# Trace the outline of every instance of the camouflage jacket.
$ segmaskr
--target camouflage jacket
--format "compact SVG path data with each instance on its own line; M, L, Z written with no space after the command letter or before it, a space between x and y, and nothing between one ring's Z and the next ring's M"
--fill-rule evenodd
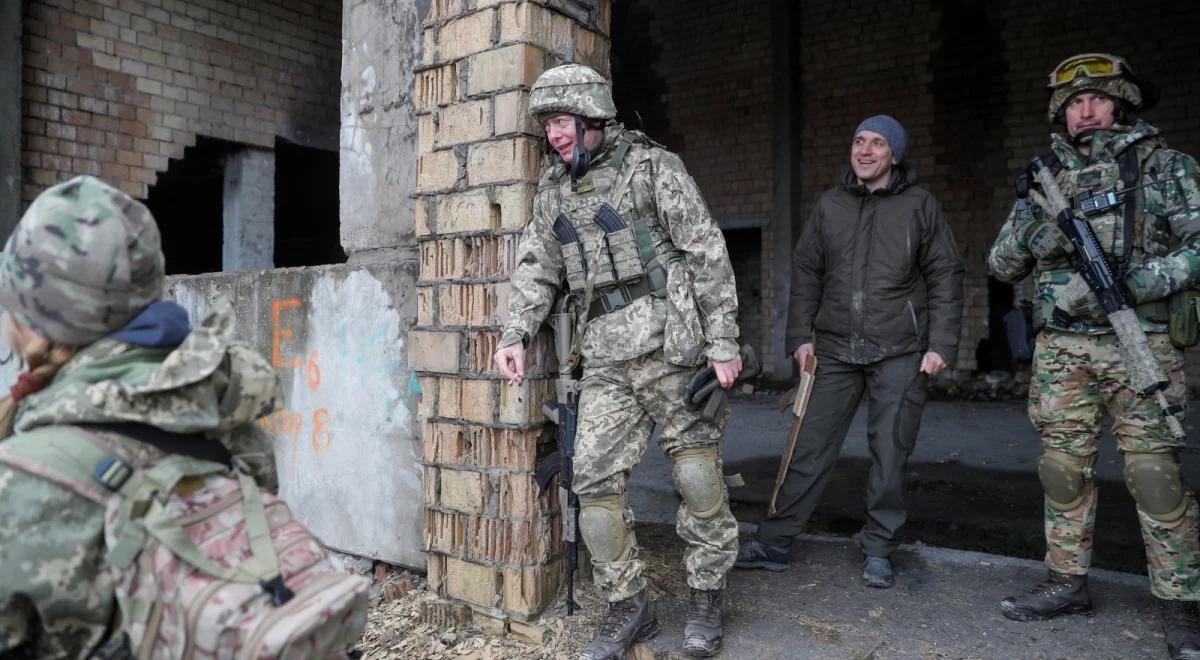
M624 220L648 219L657 254L676 250L685 261L695 302L693 313L703 334L703 356L720 361L731 359L737 354L737 299L732 268L721 233L680 158L635 131L628 131L619 123L610 123L605 129L602 143L596 148L589 172L575 185L571 180L565 163L556 155L542 178L533 203L532 220L523 232L510 288L508 315L501 346L529 340L542 324L558 295L569 289L562 247L553 227L560 214L567 214L578 233L589 271L596 266L590 262L604 234L590 215L600 199L617 186L618 179L634 168L626 192L615 206ZM629 360L663 347L668 305L665 297L646 295L624 307L591 319L584 333L581 350L585 364L597 366ZM623 138L631 144L627 154L617 146Z
M1068 200L1081 192L1093 192L1116 186L1120 180L1118 160L1127 149L1136 149L1140 170L1140 184L1150 184L1105 213L1088 218L1102 248L1115 266L1124 250L1124 204L1138 204L1127 271L1124 281L1137 304L1137 311L1146 331L1164 333L1169 314L1164 300L1175 292L1193 287L1200 278L1200 172L1193 157L1168 148L1156 128L1140 120L1132 126L1117 125L1095 134L1087 157L1079 153L1064 134L1051 135L1051 148L1063 166L1055 178ZM1107 323L1074 319L1070 325L1062 328L1051 319L1057 297L1075 272L1066 256L1037 261L1023 239L1030 223L1053 221L1045 211L1030 201L1017 200L988 255L989 272L1002 281L1015 283L1035 272L1035 326L1093 335L1113 332Z
M60 370L49 387L24 399L17 411L15 435L3 440L3 444L24 442L24 432L58 425L93 422L138 422L181 433L202 432L216 441L247 429L248 423L273 410L280 395L271 364L246 345L232 340L232 316L220 311L211 315L176 348L145 348L105 338L84 348ZM103 508L66 489L5 464L0 464L0 657L85 658L101 643L114 618L116 605L105 559ZM116 438L135 455L153 457L158 451L135 440Z

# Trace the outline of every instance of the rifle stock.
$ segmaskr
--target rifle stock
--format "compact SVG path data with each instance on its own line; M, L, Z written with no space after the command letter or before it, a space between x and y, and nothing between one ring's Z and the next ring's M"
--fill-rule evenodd
M1179 417L1183 407L1169 404L1164 391L1170 382L1151 350L1148 338L1133 307L1130 294L1102 251L1089 223L1071 208L1049 169L1036 157L1031 164L1031 170L1036 181L1040 184L1042 192L1030 191L1031 198L1054 217L1056 223L1073 245L1070 257L1073 265L1105 309L1108 319L1118 338L1118 350L1122 358L1131 387L1139 397L1153 397L1161 409L1170 432L1178 441L1186 438ZM1068 295L1077 295L1083 292L1067 291Z

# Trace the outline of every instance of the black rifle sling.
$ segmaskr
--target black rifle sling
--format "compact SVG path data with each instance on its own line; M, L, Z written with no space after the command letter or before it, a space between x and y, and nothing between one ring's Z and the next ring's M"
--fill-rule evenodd
M97 432L109 432L130 438L151 446L163 452L222 464L228 466L232 465L232 456L228 449L217 440L208 438L202 433L174 433L147 424L132 422L115 422L113 423L85 423L78 426Z
M1124 209L1123 228L1123 248L1117 264L1117 277L1123 277L1127 270L1132 252L1133 237L1141 192L1131 189L1138 185L1140 177L1140 166L1135 145L1130 145L1122 153L1118 161L1119 173L1123 186L1123 190L1131 191L1123 195L1122 201Z

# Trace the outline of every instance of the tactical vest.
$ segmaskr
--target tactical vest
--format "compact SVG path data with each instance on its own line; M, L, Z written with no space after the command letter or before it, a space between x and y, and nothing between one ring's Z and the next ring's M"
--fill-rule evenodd
M568 287L572 294L583 295L591 278L594 298L587 317L593 318L621 308L646 295L665 296L669 262L682 258L657 216L649 177L650 151L636 132L625 131L618 139L611 157L575 182L565 175L550 184L555 187L558 214L554 223L554 231L560 242Z
M1089 211L1085 216L1099 243L1119 277L1147 256L1156 257L1165 255L1172 249L1170 227L1166 218L1156 212L1162 204L1155 202L1159 193L1152 187L1132 191L1118 203L1098 213L1092 212L1100 192L1112 190L1119 191L1139 186L1145 159L1151 158L1153 150L1140 155L1136 144L1131 144L1115 159L1107 159L1062 172L1057 156L1042 159L1052 168L1063 193L1077 212ZM1166 323L1169 317L1168 300L1155 300L1136 305L1138 316L1155 323ZM1027 203L1021 194L1028 191L1028 182L1018 177L1017 186L1020 203ZM1044 323L1048 316L1044 314L1039 315Z

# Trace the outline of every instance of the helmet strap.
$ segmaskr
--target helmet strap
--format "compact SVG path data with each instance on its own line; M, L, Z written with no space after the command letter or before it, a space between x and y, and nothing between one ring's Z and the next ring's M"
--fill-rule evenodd
M569 171L572 181L577 181L587 173L590 167L591 159L591 154L584 144L586 140L586 132L584 124L581 118L577 115L574 116L575 121L576 137L573 152L572 160Z

